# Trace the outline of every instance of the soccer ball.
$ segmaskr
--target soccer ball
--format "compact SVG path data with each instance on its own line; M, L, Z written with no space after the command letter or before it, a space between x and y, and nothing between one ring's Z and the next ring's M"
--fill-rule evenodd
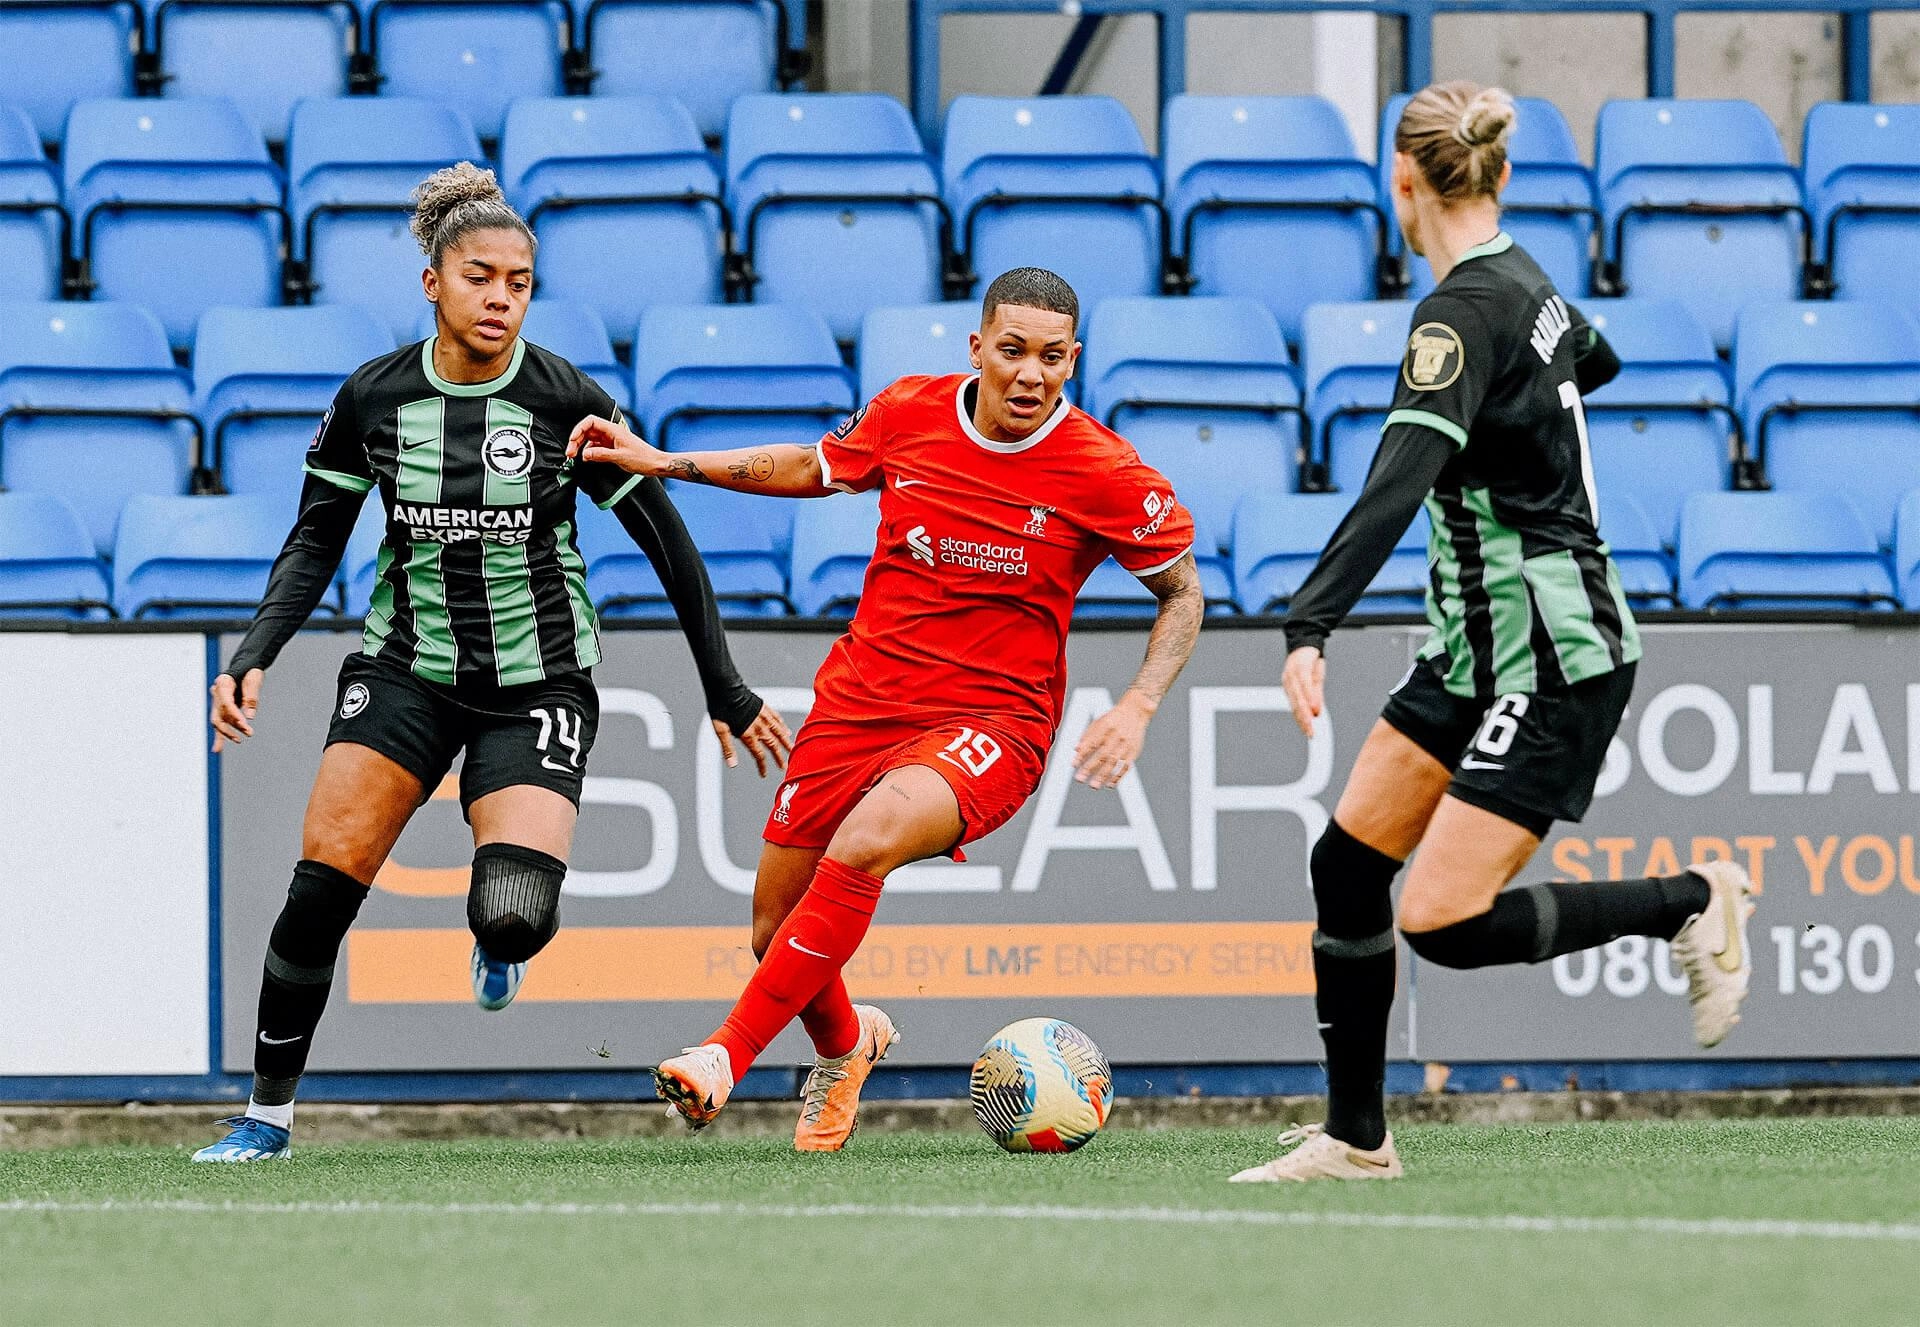
M1072 1025L1054 1018L1029 1018L1006 1026L990 1040L971 1070L970 1095L979 1126L1007 1152L1071 1153L1091 1141L1108 1117L1113 1094L1111 1069L1104 1055L1087 1035Z

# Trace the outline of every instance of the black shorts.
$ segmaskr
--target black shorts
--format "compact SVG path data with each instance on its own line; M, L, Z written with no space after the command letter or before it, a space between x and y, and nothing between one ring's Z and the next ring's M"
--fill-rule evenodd
M1555 820L1578 822L1588 809L1612 739L1628 706L1636 670L1634 663L1560 690L1489 698L1460 697L1446 690L1435 667L1421 660L1391 694L1381 718L1455 773L1447 791L1459 800L1493 813L1543 837Z
M460 776L460 800L464 814L478 798L507 787L527 785L553 789L578 807L588 756L598 731L599 701L590 675L580 671L514 687L448 686L421 678L403 665L355 653L343 662L326 744L353 743L378 751L417 777L430 797L463 747L466 753Z

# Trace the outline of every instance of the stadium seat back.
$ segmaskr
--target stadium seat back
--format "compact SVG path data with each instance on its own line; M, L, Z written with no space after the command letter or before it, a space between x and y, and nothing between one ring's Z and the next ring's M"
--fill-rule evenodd
M382 542L386 531L387 513L376 489L360 509L340 570L345 615L362 619L367 615L382 557Z
M996 98L961 96L948 107L942 162L944 187L974 271L985 281L1017 266L1041 266L1057 272L1073 285L1084 309L1112 296L1154 294L1160 289L1163 234L1156 208L1117 199L1158 199L1160 177L1136 125L1120 103L1109 97ZM1019 201L1019 196L1067 199L1063 201ZM985 202L995 195L1013 196L1005 203Z
M232 99L268 142L284 141L288 137L290 116L297 100L307 97L341 97L347 93L347 58L358 26L354 6L344 0L302 0L296 3L234 5L193 0L174 0L152 6L167 96L222 96Z
M387 94L435 98L461 110L485 138L499 137L510 102L518 98L557 96L562 90L562 57L568 41L569 17L566 5L558 0L492 0L488 3L455 3L448 0L376 0L369 8L368 30Z
M578 0L597 77L593 86L596 96L665 93L687 105L702 135L717 139L726 128L730 106L739 96L774 91L783 25L778 0L585 0Z
M939 198L939 182L905 106L879 93L749 95L735 101L727 123L728 192L736 233L756 277L753 297L758 301L801 304L822 314L840 341L852 341L870 308L928 302L940 297L944 255L938 207L908 198ZM832 201L798 201L808 195L828 199Z
M73 620L96 620L106 616L111 591L94 543L78 513L62 499L45 493L0 492L0 617L58 617Z
M1109 556L1097 565L1077 593L1073 613L1076 618L1152 620L1158 612L1158 601L1142 580ZM1231 559L1221 551L1220 537L1199 510L1192 510L1196 533L1192 553L1209 616L1230 616L1241 612L1233 586Z
M972 300L941 303L871 309L863 318L858 340L858 399L865 403L901 376L971 373L969 337L979 326L980 303Z
M140 495L127 500L114 553L114 604L121 616L178 620L249 616L264 595L269 570L286 537L286 515L267 498L250 496L190 497Z
M377 312L396 339L406 338L424 304L418 275L425 263L409 228L412 190L430 173L461 160L484 160L472 124L454 108L422 99L353 97L304 99L294 108L288 148L289 205L295 253L308 261L313 302L356 304Z
M195 340L194 371L197 409L209 446L209 460L228 492L269 496L291 522L304 481L301 464L320 420L346 377L362 364L394 349L393 337L371 314L352 305L326 305L302 308L215 309L202 316Z
M737 306L655 306L643 316L637 333L634 358L635 404L650 438L675 450L752 445L772 440L794 441L794 429L821 431L853 408L852 378L825 323L813 312L792 306L745 305Z
M1680 587L1682 603L1691 608L1732 607L1763 609L1883 609L1891 606L1895 587L1882 548L1860 513L1842 496L1815 492L1694 494L1683 510L1680 545Z
M1165 190L1176 251L1184 253L1200 295L1252 295L1272 309L1289 341L1299 340L1301 318L1308 304L1367 299L1373 292L1384 221L1378 206L1372 168L1357 157L1342 116L1322 97L1221 97L1184 95L1171 98L1166 107Z
M196 453L189 384L174 362L161 324L143 308L102 302L0 305L0 464L0 486L17 491L55 494L74 505L102 554L111 550L122 505L135 493L176 494L185 490ZM121 412L70 418L30 411Z
M631 410L631 378L617 361L607 327L592 305L556 299L536 299L529 304L521 332L521 337L562 357L590 376L605 389L623 411ZM434 334L430 321L421 339Z
M1380 429L1396 390L1415 304L1402 301L1375 301L1349 304L1315 306L1308 311L1303 327L1302 352L1314 454L1328 463L1331 480L1344 491L1357 492L1377 448Z
M1828 263L1837 298L1877 300L1910 309L1920 308L1920 276L1910 258L1920 240L1920 106L1823 103L1810 110L1805 125L1803 169L1808 206L1813 218L1816 255Z
M859 602L866 571L874 551L880 523L878 490L855 494L845 494L797 504L793 522L791 578L791 595L798 612L806 616L850 617Z
M1596 179L1611 250L1629 290L1644 294L1671 293L1690 308L1722 348L1731 344L1734 315L1749 301L1790 299L1799 292L1803 224L1792 211L1738 211L1744 209L1793 209L1802 202L1800 185L1771 122L1757 106L1743 101L1648 99L1608 102L1601 110L1597 128ZM1697 204L1714 209L1702 214L1635 210L1647 207L1683 207Z
M280 302L282 180L259 134L230 101L218 98L84 100L72 108L62 163L67 206L74 219L74 244L87 259L99 297L143 304L158 314L173 346L187 346L200 313L219 305L262 306Z
M669 492L700 553L724 617L746 619L787 616L791 610L787 598L787 539L777 521L790 525L792 503L769 497L736 493L693 485L674 484ZM586 563L589 596L604 618L673 619L673 610L653 566L612 514L581 502L579 545Z
M508 112L501 150L502 186L541 239L538 270L541 295L591 304L611 329L630 329L653 303L717 303L722 296L720 209L716 203L686 196L721 197L721 182L686 108L668 97L535 98L514 103Z
M1920 611L1920 490L1915 490L1902 497L1897 513L1894 570L1902 605L1909 611Z
M49 300L59 295L62 259L59 182L46 158L38 133L22 109L0 103L0 300Z
M1353 505L1354 494L1306 494L1258 492L1247 494L1236 508L1232 536L1233 578L1241 608L1250 614L1282 611L1310 574L1331 534ZM1419 611L1424 604L1427 570L1428 521L1424 511L1417 515L1355 610L1356 614Z
M140 25L139 8L128 0L100 0L96 3L0 6L0 86L5 89L4 99L27 113L41 142L53 143L62 140L70 107L77 101L88 98L131 97L134 92L132 46Z
M1608 545L1630 605L1636 610L1668 608L1675 605L1673 563L1668 550L1678 525L1658 528L1637 500L1624 494L1608 494L1604 486L1601 491L1601 535Z

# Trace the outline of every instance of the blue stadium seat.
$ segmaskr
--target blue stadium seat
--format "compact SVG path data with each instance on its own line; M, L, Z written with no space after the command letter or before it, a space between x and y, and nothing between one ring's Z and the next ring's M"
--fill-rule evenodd
M845 494L798 503L793 514L791 596L798 612L806 616L850 617L858 604L868 563L874 551L879 527L879 490L855 494Z
M339 571L338 579L345 615L362 619L367 615L382 556L382 542L386 531L387 515L380 494L376 488L361 508Z
M1887 559L1867 523L1845 497L1819 492L1774 493L1699 493L1688 499L1682 517L1679 556L1680 598L1688 608L1805 609L1886 609L1897 605Z
M1378 444L1381 427L1396 390L1414 306L1411 302L1377 301L1310 307L1303 326L1302 356L1313 443L1313 465L1325 467L1325 475L1338 489L1356 494L1364 481Z
M99 298L144 304L159 317L173 346L186 346L201 312L216 306L259 306L280 303L285 213L281 206L281 177L258 132L230 101L214 98L83 100L71 112L63 157L64 195L73 223L75 250L85 258Z
M285 141L294 104L304 97L342 97L348 92L348 54L356 42L358 27L354 6L345 0L305 0L237 4L230 0L149 0L166 96L222 96L232 98L268 142Z
M1771 122L1757 106L1745 101L1649 99L1608 102L1599 113L1595 175L1606 231L1606 254L1617 267L1628 293L1675 298L1686 304L1722 349L1731 344L1734 317L1748 301L1793 299L1801 289L1804 234L1800 185Z
M1555 104L1543 98L1515 97L1517 116L1508 147L1513 177L1502 197L1502 226L1535 259L1565 297L1576 300L1589 289L1596 222L1592 176L1582 161L1568 122ZM1389 219L1388 252L1400 255L1411 284L1408 293L1416 299L1430 292L1434 284L1430 265L1424 258L1404 252L1403 240L1393 220L1389 183L1395 130L1410 96L1404 93L1391 98L1382 114L1378 164L1380 197Z
M1153 618L1158 610L1158 601L1145 584L1110 556L1097 565L1076 596L1074 615L1081 618ZM1241 612L1234 590L1231 560L1221 549L1217 534L1196 511L1194 557L1209 616L1228 616Z
M727 131L728 196L740 249L754 280L752 298L765 302L802 304L822 314L840 341L852 341L868 309L938 300L950 236L934 167L904 106L880 93L746 95L732 104Z
M570 14L562 0L492 0L461 3L450 0L375 0L369 7L365 30L387 94L435 99L461 110L484 138L499 138L510 103L517 98L555 97L563 91L562 62L570 41ZM673 58L664 50L654 57L664 61Z
M854 408L852 381L829 330L815 313L793 306L747 305L743 306L655 306L641 318L634 355L635 403L644 427L655 444L670 450L718 449L783 441L809 444Z
M666 97L543 98L516 102L508 113L500 156L504 190L541 239L538 270L541 295L591 304L618 334L632 328L650 304L717 303L722 297L722 209L720 180L686 108Z
M0 104L0 300L45 300L58 298L64 256L63 219L57 176L46 158L38 134L24 113L15 106Z
M1894 572L1902 604L1909 611L1920 611L1920 489L1905 495L1901 500L1896 518Z
M1112 296L1159 294L1165 254L1159 176L1134 121L1118 101L1101 95L1022 98L955 97L947 111L942 162L944 186L973 273L986 282L1012 267L1039 266L1058 272L1076 289L1083 311Z
M673 485L672 498L704 560L723 618L748 619L789 616L793 610L787 595L787 538L778 538L756 510L743 520L740 506L781 501L695 485ZM578 503L580 549L586 564L589 596L603 618L674 619L673 609L651 563L612 514L585 502ZM790 521L793 503L788 500L781 511Z
M1088 327L1083 365L1089 413L1128 438L1148 463L1167 476L1180 498L1209 532L1222 537L1230 531L1235 504L1245 492L1295 489L1304 432L1299 392L1277 321L1265 304L1248 297L1137 298L1111 299L1098 306ZM1203 551L1219 553L1217 543Z
M137 6L129 0L57 0L52 3L0 5L0 84L5 100L25 110L42 142L57 143L62 139L69 110L76 101L87 98L130 97L134 94L133 50L141 24Z
M974 300L870 310L864 317L858 339L859 400L865 402L898 378L911 375L939 375L971 372L969 337L979 326L980 304Z
M1232 538L1233 577L1242 610L1255 614L1283 611L1316 564L1329 537L1353 504L1352 494L1251 493L1236 508ZM1355 609L1355 615L1420 612L1424 605L1427 571L1428 519L1423 509L1416 517Z
M163 329L150 313L134 306L105 303L27 303L0 305L0 486L17 491L55 494L76 508L99 552L111 550L122 506L132 494L183 494L200 456L200 429L192 413L188 378L174 363Z
M1181 95L1169 100L1165 114L1165 195L1175 246L1199 295L1248 295L1267 303L1289 342L1299 341L1304 308L1315 303L1371 299L1384 228L1392 222L1380 212L1372 168L1357 157L1342 114L1322 96L1230 97Z
M1592 463L1604 522L1618 497L1630 497L1670 549L1677 537L1680 506L1692 492L1728 489L1733 446L1738 434L1726 373L1707 333L1677 300L1627 298L1585 301L1580 307L1623 362L1617 378L1585 398Z
M290 524L303 483L302 459L318 424L345 378L362 364L395 348L392 336L369 313L352 305L333 305L302 308L215 309L202 316L195 339L194 370L197 409L208 443L208 461L227 492L268 496Z
M93 542L77 512L60 497L42 493L0 492L0 617L58 617L73 620L97 620L110 615L110 591L104 569Z
M114 606L122 617L180 620L250 617L264 594L270 567L284 543L289 522L271 499L249 496L140 496L128 499L114 551Z
M785 14L778 0L575 0L584 18L575 20L594 69L593 90L596 95L664 94L677 98L689 108L702 135L717 140L727 125L729 105L739 96L776 90L781 50L785 43Z
M407 336L426 303L419 281L425 262L409 228L412 191L429 173L462 160L481 161L480 145L471 124L457 109L419 99L354 97L303 100L294 108L288 148L289 203L295 256L303 261L313 303L357 303L382 317L396 341Z
M1601 533L1611 552L1630 605L1636 610L1669 608L1676 605L1673 562L1668 551L1673 535L1661 533L1636 500L1625 495L1607 495L1603 488L1601 498Z
M1882 546L1891 547L1894 509L1900 495L1920 485L1920 325L1904 310L1860 301L1755 305L1743 311L1737 325L1734 362L1736 394L1751 450L1776 489L1830 491L1851 498Z
M1807 202L1813 220L1816 259L1825 264L1837 299L1871 299L1920 311L1920 273L1911 259L1920 245L1920 106L1822 103L1808 112L1803 143L1803 173Z
M606 324L590 305L556 299L536 299L529 304L521 331L522 337L564 358L591 377L604 388L624 412L631 409L631 381L626 369L617 362Z

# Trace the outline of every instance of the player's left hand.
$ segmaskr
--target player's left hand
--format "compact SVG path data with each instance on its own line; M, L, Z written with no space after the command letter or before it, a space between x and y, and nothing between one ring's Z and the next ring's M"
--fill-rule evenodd
M1143 747L1145 734L1155 708L1137 692L1128 691L1114 708L1089 724L1076 748L1074 758L1076 781L1097 789L1117 785L1133 768Z
M769 705L763 705L759 715L738 737L754 760L760 777L766 777L770 764L784 771L793 743L792 734L779 714ZM728 767L734 767L739 763L733 744L734 734L730 726L719 720L713 720L712 725Z

